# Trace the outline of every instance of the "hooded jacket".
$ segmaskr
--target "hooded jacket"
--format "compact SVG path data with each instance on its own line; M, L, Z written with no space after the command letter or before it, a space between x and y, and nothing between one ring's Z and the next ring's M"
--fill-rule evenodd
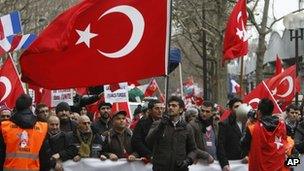
M25 110L15 112L11 117L10 120L11 121L17 125L18 127L26 129L30 129L33 128L37 121L37 116L29 109L23 109ZM0 170L3 170L3 167L6 155L6 145L4 142L3 136L2 134L1 125L0 127ZM45 145L45 143L43 143L39 153L40 165L41 168L43 168L45 163L49 162L41 158L44 156L47 154L47 148ZM44 169L39 169L42 170Z

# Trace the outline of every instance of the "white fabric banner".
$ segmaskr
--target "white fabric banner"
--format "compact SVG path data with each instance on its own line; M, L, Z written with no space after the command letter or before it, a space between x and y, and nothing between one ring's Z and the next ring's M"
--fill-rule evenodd
M151 171L152 169L152 165L150 164L146 164L146 166L143 162L139 161L132 162L128 162L124 159L121 159L115 162L109 161L111 160L102 161L98 159L86 158L88 159L83 159L77 163L70 160L66 162L64 162L64 170L67 171L97 171L101 170L106 171ZM191 165L189 168L190 171L221 171L220 165L219 165L218 161L216 161L212 164L208 165L201 162L199 162L196 164ZM230 166L232 171L247 171L247 164L241 164L240 160L235 160L237 161L228 161L230 162Z

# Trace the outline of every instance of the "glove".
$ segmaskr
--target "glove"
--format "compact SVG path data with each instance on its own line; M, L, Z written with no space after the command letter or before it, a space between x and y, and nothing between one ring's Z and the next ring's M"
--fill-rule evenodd
M193 163L192 159L188 158L183 161L177 161L177 167L182 170L185 169L187 169L189 165L191 165Z
M161 121L160 122L160 126L164 127L164 126L169 124L170 120L170 116L166 114L165 113L162 117Z

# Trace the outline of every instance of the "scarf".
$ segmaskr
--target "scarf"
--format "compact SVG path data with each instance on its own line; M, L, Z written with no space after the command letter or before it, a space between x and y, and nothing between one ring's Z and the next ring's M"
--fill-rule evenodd
M90 157L91 150L90 146L93 138L93 134L92 133L88 135L90 136L86 137L81 137L80 133L81 132L77 131L77 136L80 142L80 145L79 152L78 152L81 157Z

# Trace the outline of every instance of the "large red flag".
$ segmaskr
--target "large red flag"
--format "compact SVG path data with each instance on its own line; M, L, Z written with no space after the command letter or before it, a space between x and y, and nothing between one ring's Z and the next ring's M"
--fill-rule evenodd
M276 59L275 66L276 68L275 75L277 75L283 72L284 70L282 66L282 61L277 54Z
M248 94L245 96L244 96L243 100L246 104L247 103L252 106L253 109L257 109L258 107L258 105L261 99L266 98L268 98L273 101L274 104L274 108L273 113L282 113L282 111L280 107L276 101L276 100L271 93L268 86L266 85L265 81L262 81L257 87ZM267 80L266 81L267 83Z
M275 99L282 101L283 105L285 107L291 103L296 93L300 91L300 83L299 78L296 78L296 65L292 65L294 66L289 67L279 74L269 79L269 81L267 81L267 84L273 95Z
M224 56L223 61L226 60L230 60L236 58L241 57L247 54L248 52L248 35L246 31L247 16L246 1L247 0L239 0L233 10L229 18L226 28L226 33L225 31L223 54Z
M42 32L36 40L21 56L20 61L22 72L22 79L26 82L50 89L59 89L91 86L116 83L126 81L138 80L154 76L166 75L167 59L170 3L166 0L155 0L151 1L143 0L121 0L117 1L109 0L85 0L61 14Z
M14 108L16 99L20 96L20 95L25 93L20 80L17 72L15 68L14 63L11 57L8 57L8 58L4 64L0 72L0 82L3 84L0 84L0 104L4 104L11 109Z

